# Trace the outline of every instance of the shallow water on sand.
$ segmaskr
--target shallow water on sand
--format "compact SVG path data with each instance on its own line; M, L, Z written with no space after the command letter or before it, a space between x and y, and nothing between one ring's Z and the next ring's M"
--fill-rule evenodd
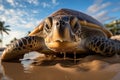
M81 60L76 63L78 64L74 64L74 61L64 60L49 60L41 62L36 62L34 59L39 56L44 56L34 52L31 53L26 55L21 61L22 62L1 62L0 67L0 80L120 80L120 60L119 56L107 57L103 57L96 55L87 56L83 58L79 59ZM32 64L33 63L35 64Z

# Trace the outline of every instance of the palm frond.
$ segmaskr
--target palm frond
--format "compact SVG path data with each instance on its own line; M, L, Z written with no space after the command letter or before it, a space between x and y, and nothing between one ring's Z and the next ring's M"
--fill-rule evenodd
M3 35L3 33L9 34L8 31L12 31L7 27L11 27L8 25L5 26L5 22L4 21L0 21L0 33L2 37Z
M9 34L6 30L2 31L9 35Z
M7 27L11 27L8 25L4 26Z
M2 30L8 31L10 31L12 30L6 28Z

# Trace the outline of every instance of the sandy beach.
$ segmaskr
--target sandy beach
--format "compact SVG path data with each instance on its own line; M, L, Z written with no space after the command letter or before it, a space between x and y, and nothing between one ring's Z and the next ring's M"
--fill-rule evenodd
M80 61L77 61L76 65L74 62L75 61L65 60L51 60L43 61L42 63L38 62L35 62L34 59L36 57L40 54L34 52L27 55L25 56L23 60L20 61L22 62L2 62L0 68L0 80L119 80L120 78L120 60L119 56L108 57L104 57L96 55L92 55L88 56L85 57L80 59Z

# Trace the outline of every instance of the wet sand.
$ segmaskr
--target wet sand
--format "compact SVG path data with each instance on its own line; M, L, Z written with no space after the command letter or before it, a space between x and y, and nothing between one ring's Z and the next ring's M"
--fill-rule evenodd
M20 62L2 62L0 66L0 80L120 80L120 60L119 56L108 57L104 57L96 55L92 55L88 56L85 57L80 59L75 65L74 62L75 61L63 60L51 60L43 61L42 63L38 62L36 62L35 63L34 58L39 55L38 54L30 53L30 54L25 56L24 60L23 60ZM33 63L35 64L32 64Z

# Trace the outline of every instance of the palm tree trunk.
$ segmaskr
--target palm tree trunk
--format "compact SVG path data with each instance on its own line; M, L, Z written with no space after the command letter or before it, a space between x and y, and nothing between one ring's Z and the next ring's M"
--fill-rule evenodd
M3 36L2 34L1 43L1 47L3 47Z
M1 31L0 35L1 33L1 43L0 47L3 47L3 32Z

